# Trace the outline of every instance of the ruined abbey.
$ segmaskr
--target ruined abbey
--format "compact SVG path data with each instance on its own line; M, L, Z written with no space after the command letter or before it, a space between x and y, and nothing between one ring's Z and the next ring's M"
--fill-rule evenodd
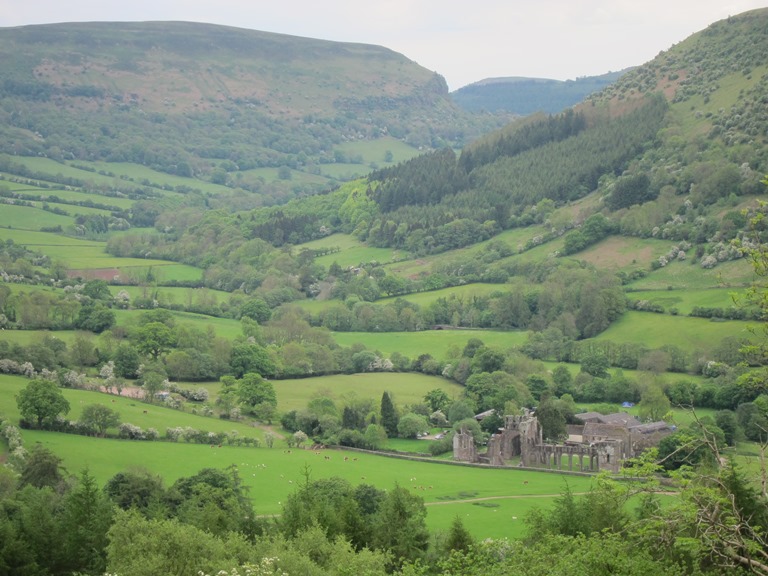
M629 414L621 413L607 416L595 413L587 413L576 415L583 421L583 425L569 426L569 439L561 444L544 444L537 417L528 411L522 415L509 415L505 417L505 425L488 440L486 453L478 453L472 435L464 431L459 431L454 435L453 446L454 460L503 466L511 459L520 456L520 467L531 467L582 472L596 472L603 469L617 474L623 460L637 455L646 448L657 444L662 437L672 432L672 427L663 422L642 424Z

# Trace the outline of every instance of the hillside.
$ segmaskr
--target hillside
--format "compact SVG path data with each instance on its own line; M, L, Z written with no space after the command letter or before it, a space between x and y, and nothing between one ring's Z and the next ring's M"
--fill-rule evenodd
M57 25L0 31L0 574L371 574L628 574L768 574L768 501L759 488L768 428L766 175L768 171L768 14L765 8L715 23L563 112L532 114L468 142L475 118L452 104L440 77L387 50L183 23ZM563 445L585 411L608 415L625 410L644 424L631 449L654 446L629 462L615 438ZM523 452L492 453L492 465L451 462L456 434L469 452L515 442L548 446L539 461L526 461ZM623 467L621 480L569 471L594 469L592 461ZM541 434L512 417L534 410ZM517 424L520 437L495 435Z
M461 107L468 111L507 112L523 116L538 112L554 114L581 102L588 96L603 89L613 83L628 70L618 71L597 76L585 77L564 81L541 78L512 77L488 78L461 88L451 93L453 100Z
M358 174L368 172L370 163L384 163L405 158L390 142L372 159L363 148L345 147L345 143L371 142L385 138L406 144L412 151L448 144L458 146L499 122L469 115L451 103L443 78L385 47L331 42L221 26L180 22L147 22L143 23L73 23L0 29L0 105L2 152L15 155L44 156L59 161L133 162L164 172L260 193L266 186L247 171L266 167L292 169L321 176L324 166L336 163L359 164ZM317 182L304 185L306 191L326 187L333 171Z

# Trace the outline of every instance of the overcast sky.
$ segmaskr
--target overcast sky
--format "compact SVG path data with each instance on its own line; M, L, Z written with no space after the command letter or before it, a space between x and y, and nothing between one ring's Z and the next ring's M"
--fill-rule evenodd
M177 20L213 23L343 42L360 42L385 46L444 76L452 90L488 77L515 76L567 79L605 73L644 63L677 42L725 17L768 5L768 0L495 0L0 0L0 27L59 22Z

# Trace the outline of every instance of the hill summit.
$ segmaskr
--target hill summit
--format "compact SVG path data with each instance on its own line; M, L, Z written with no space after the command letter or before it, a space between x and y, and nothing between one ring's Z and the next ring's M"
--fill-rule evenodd
M444 79L390 49L372 45L332 42L223 26L183 22L99 23L56 24L0 29L0 113L3 117L0 151L20 155L44 155L57 160L98 160L136 162L170 173L206 177L221 161L229 161L242 170L262 166L303 166L334 162L334 148L338 143L391 137L417 148L460 144L482 132L479 123L452 103Z

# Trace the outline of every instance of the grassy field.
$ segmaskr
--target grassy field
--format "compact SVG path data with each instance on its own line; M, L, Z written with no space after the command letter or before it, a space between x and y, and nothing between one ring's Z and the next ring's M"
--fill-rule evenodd
M77 389L62 389L63 394L70 404L70 411L66 417L70 420L78 420L84 406L91 404L104 404L119 412L121 421L139 426L143 429L156 428L163 437L167 427L175 426L190 427L202 430L218 432L236 431L242 437L253 437L263 441L263 429L254 427L245 421L237 422L202 416L179 410L175 410L158 405L151 405L143 402L124 391L121 396ZM0 374L0 412L15 422L20 418L14 396L29 382L25 378Z
M357 332L334 332L333 337L341 346L349 346L358 342L365 344L367 348L379 351L388 357L395 351L409 358L414 358L422 354L429 354L438 359L442 359L453 350L461 352L469 339L474 338L481 339L487 346L495 346L505 349L525 343L527 336L527 332L509 332L485 330L429 330L431 331L411 332L367 333Z
M640 268L648 269L652 261L665 254L672 248L674 242L662 240L627 237L611 236L577 254L577 259L586 261L604 269L616 270Z
M139 298L143 298L156 297L161 306L180 304L185 306L189 306L202 300L206 301L211 300L218 304L229 301L231 294L227 292L205 288L196 288L174 287L161 286L157 287L151 286L110 286L111 293L115 295L121 291L126 291L132 300Z
M74 224L74 218L71 216L60 215L34 207L0 204L0 227L5 228L39 231L42 228L47 228L59 226L63 228Z
M208 326L212 327L216 335L230 340L242 335L242 331L240 322L233 319L219 318L198 314L185 312L173 311L172 314L177 323L198 328L202 330L207 330ZM145 312L144 310L114 310L118 325L125 325L131 323L132 319L136 318Z
M524 227L504 231L488 240L467 247L447 251L440 254L396 262L385 266L390 273L400 276L414 278L431 273L433 264L442 261L469 258L481 253L490 243L501 242L505 244L516 254L503 259L503 261L515 258L531 258L530 251L519 254L515 253L524 247L527 241L534 237L546 233L545 227L539 226ZM537 250L534 255L540 254L544 256L561 245L562 241L556 246L551 242L541 246L542 250Z
M686 315L690 314L694 307L719 308L727 309L734 306L734 297L738 298L743 295L745 289L735 288L709 288L709 289L643 290L628 292L627 297L632 300L646 300L655 305L662 306L667 313L674 308L681 314Z
M446 530L455 514L461 514L466 527L477 537L518 537L523 533L522 515L534 505L546 506L564 490L566 481L573 492L582 492L589 488L593 479L519 469L486 469L398 459L363 453L339 451L288 450L276 444L273 449L224 446L220 448L180 443L108 440L36 431L23 431L26 447L39 442L59 455L70 472L75 473L85 468L102 484L118 472L133 467L145 468L162 476L168 486L178 478L194 474L204 467L223 468L232 464L237 465L244 483L249 488L257 514L279 514L281 504L303 479L302 475L307 465L312 479L340 477L354 484L368 483L388 490L397 484L423 497L427 506L429 528ZM471 504L468 499L485 505Z
M510 285L502 284L471 283L463 285L436 290L412 293L403 295L383 298L377 300L372 304L383 305L391 303L399 299L421 306L426 306L441 298L450 298L454 297L461 299L484 296L497 292L505 292L510 290ZM309 299L290 303L314 314L318 314L326 308L341 305L340 300L313 300Z
M735 261L725 262L711 269L704 269L700 265L689 262L673 262L662 268L657 269L644 278L638 280L627 285L627 288L636 290L683 289L729 288L733 287L737 288L749 285L754 278L752 266L745 258Z
M486 296L495 292L506 292L510 290L510 285L501 284L471 283L463 285L436 290L414 293L396 297L383 298L375 302L377 303L384 304L392 302L399 298L418 305L425 306L430 304L441 298L448 298L455 297L459 299L470 299L474 297Z
M304 409L311 398L317 395L329 396L338 402L346 397L355 396L359 398L374 398L377 407L384 391L390 392L395 403L400 406L422 402L425 394L436 387L443 390L451 397L458 397L463 389L460 385L439 377L413 373L364 373L349 375L342 374L302 379L272 380L278 399L278 411L283 412Z
M748 328L755 323L739 321L728 321L716 322L708 319L666 315L644 312L628 311L595 339L599 341L605 340L620 343L632 342L642 344L649 348L658 348L664 345L674 345L688 352L701 351L712 351L724 337L750 338L751 334Z
M315 258L315 262L326 268L336 261L342 267L354 266L374 261L385 263L398 258L399 252L393 249L368 247L351 235L347 234L337 233L317 240L297 245L294 251L299 253L303 248L317 250L337 247L340 251Z

